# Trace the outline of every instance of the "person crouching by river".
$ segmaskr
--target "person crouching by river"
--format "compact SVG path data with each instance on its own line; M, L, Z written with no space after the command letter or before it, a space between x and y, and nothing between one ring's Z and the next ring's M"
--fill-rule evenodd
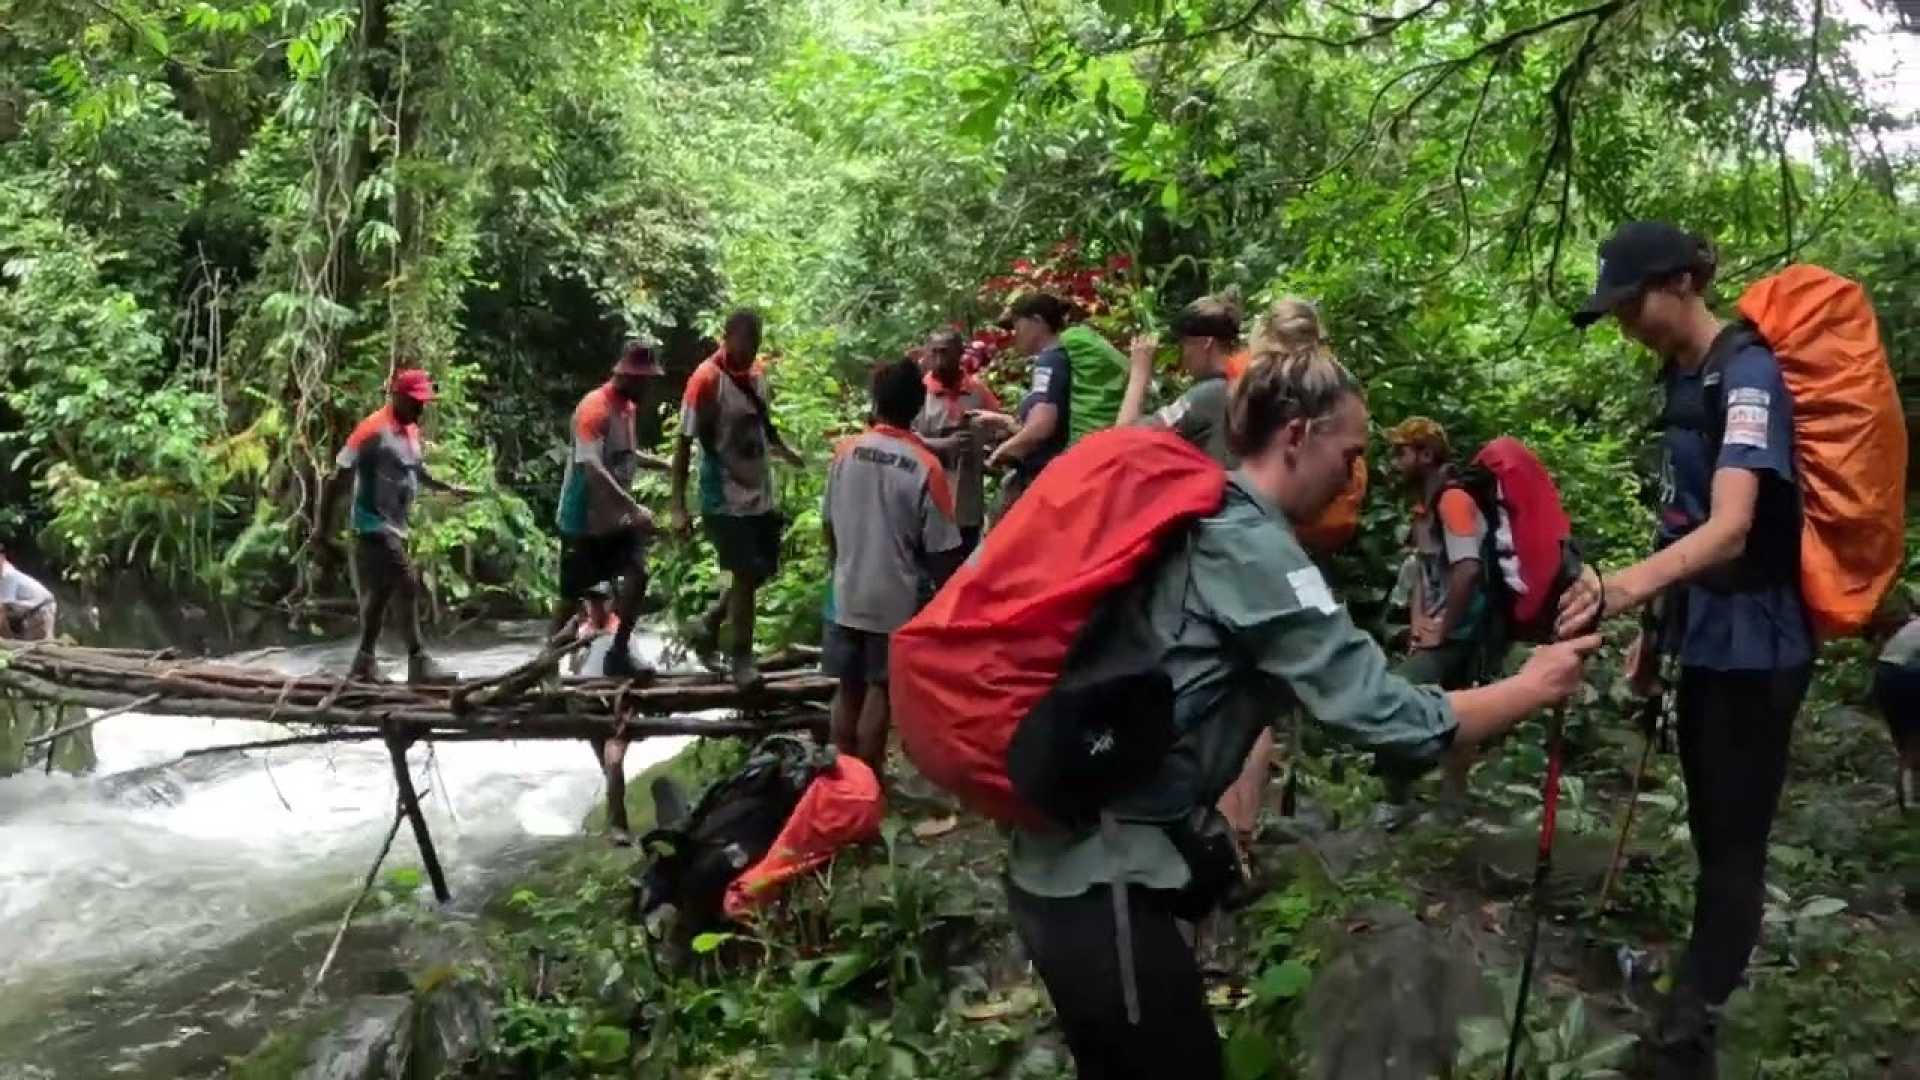
M441 482L427 470L422 455L418 422L435 393L426 371L405 368L391 378L388 403L359 422L336 459L336 470L324 489L318 515L316 545L327 562L337 563L340 555L331 534L334 507L350 479L353 491L350 525L355 537L354 563L360 597L360 640L348 677L371 681L378 679L376 648L386 615L393 609L407 650L407 679L413 683L445 682L452 677L423 648L417 608L418 580L406 548L411 507L421 487L470 498L472 491Z
M0 544L0 638L33 641L52 640L55 634L57 606L53 593L38 581L18 568L8 557L6 548Z
M1007 888L1013 922L1053 1001L1081 1078L1166 1077L1200 1080L1223 1076L1222 1056L1196 958L1179 923L1219 904L1220 895L1192 895L1217 867L1191 865L1181 849L1219 851L1212 839L1227 830L1212 807L1234 779L1267 718L1290 702L1359 747L1425 759L1499 735L1533 712L1565 700L1579 687L1583 657L1601 644L1595 635L1537 649L1515 677L1450 694L1394 676L1382 648L1354 624L1296 538L1293 523L1312 520L1348 485L1353 463L1366 449L1369 416L1359 384L1329 352L1322 351L1256 360L1234 387L1228 407L1229 439L1241 463L1228 477L1222 505L1155 564L1141 600L1113 616L1133 622L1113 638L1156 643L1174 689L1174 742L1159 776L1109 804L1101 825L1074 832L1013 830Z
M559 635L591 591L606 582L618 581L617 619L602 675L628 678L649 676L652 672L633 657L629 643L648 585L646 554L655 532L653 516L633 498L630 489L636 467L665 471L668 463L638 450L635 425L637 407L649 382L663 373L649 346L641 341L628 341L607 382L581 397L570 423L571 451L562 482L556 522L562 538L559 602L548 637Z

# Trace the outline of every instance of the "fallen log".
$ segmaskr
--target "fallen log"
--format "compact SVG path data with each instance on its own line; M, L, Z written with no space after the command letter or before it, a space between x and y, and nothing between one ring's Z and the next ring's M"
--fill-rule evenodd
M478 738L579 738L610 735L616 730L616 706L626 709L630 734L750 734L768 726L756 717L828 700L836 681L803 669L770 675L763 687L745 692L712 675L666 675L646 684L600 679L516 687L516 692L482 699L476 694L456 710L455 697L473 682L438 686L345 682L336 676L295 676L209 661L158 660L151 654L132 654L45 643L0 642L0 692L33 701L168 716L232 718L320 728L379 731L394 723L410 736L434 738L457 734ZM732 724L687 717L683 714L713 711L741 712L755 718Z

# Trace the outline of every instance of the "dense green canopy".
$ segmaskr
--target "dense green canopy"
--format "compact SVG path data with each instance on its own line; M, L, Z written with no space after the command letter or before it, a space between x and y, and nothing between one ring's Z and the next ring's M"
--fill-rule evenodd
M682 375L728 306L751 303L768 313L779 421L814 453L863 412L861 372L945 323L979 320L981 283L1072 238L1087 264L1126 255L1112 325L1150 324L1199 293L1233 287L1252 301L1293 293L1321 300L1334 344L1367 381L1376 419L1432 412L1468 442L1507 430L1531 440L1560 472L1583 533L1605 553L1638 546L1647 531L1634 483L1651 363L1606 328L1580 338L1563 315L1591 279L1595 239L1627 216L1667 216L1714 235L1730 290L1790 258L1816 258L1871 285L1897 359L1920 353L1920 230L1913 161L1885 153L1882 138L1902 121L1872 105L1849 58L1855 34L1818 0L1509 0L1381 6L1265 0L372 0L17 0L0 27L0 461L0 532L33 534L77 577L134 567L220 592L304 599L317 476L396 362L426 365L448 390L427 424L435 469L488 490L472 504L428 503L414 545L442 604L492 589L530 600L551 571L550 517L566 411L631 332L661 338ZM791 556L816 557L817 476L787 475ZM819 574L790 574L768 601L798 629L809 618ZM1396 537L1374 528L1355 566L1381 566ZM668 561L670 587L707 574L695 560Z

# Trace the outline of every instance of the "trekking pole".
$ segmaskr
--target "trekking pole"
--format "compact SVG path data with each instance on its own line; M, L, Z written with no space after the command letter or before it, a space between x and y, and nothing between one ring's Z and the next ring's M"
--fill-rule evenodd
M1658 743L1662 717L1662 695L1657 694L1642 706L1640 726L1645 740L1631 784L1629 797L1593 915L1597 918L1605 913L1612 888L1616 880L1637 809L1638 797L1655 748Z
M1519 1050L1524 1034L1524 1020L1528 995L1540 941L1541 924L1551 863L1551 854L1555 831L1563 748L1564 706L1553 710L1549 717L1547 743L1548 758L1537 856L1532 888L1532 922L1522 964L1503 1076L1505 1080L1514 1080Z

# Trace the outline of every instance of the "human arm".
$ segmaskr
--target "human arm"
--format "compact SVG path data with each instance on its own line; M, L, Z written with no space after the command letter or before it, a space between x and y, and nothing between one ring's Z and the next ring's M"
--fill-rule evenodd
M643 470L658 472L665 472L670 470L670 463L667 459L651 453L640 451L635 451L634 456L636 467Z
M353 467L349 464L337 464L336 469L323 483L321 494L315 517L312 544L323 563L338 563L342 554L335 538L335 518L338 505L352 482ZM341 459L349 458L349 451L342 451Z
M1390 671L1386 655L1372 638L1357 628L1298 544L1269 525L1257 528L1231 525L1203 530L1194 547L1191 587L1249 665L1282 682L1316 720L1355 745L1417 759L1433 756L1455 739L1483 740L1517 722L1530 711L1571 694L1578 684L1578 657L1598 642L1583 640L1529 662L1532 670L1465 698L1409 683ZM1565 670L1570 659L1575 673L1569 681Z
M1584 568L1580 580L1562 596L1555 632L1563 638L1598 625L1604 619L1635 609L1651 601L1668 588L1690 580L1737 559L1746 548L1760 488L1760 474L1744 467L1721 467L1713 473L1709 518L1694 530L1641 561L1604 577L1591 566Z
M791 467L800 468L805 467L805 462L801 455L790 447L784 440L779 431L769 422L766 427L766 432L771 449L782 460Z
M1059 420L1059 408L1052 403L1040 402L1031 407L1023 426L995 450L987 462L988 468L999 468L1011 461L1021 461L1055 434Z
M448 483L440 479L428 470L423 463L419 470L422 485L431 491L453 495L462 498L470 498L476 496L478 492L474 489Z
M1152 362L1159 343L1155 336L1141 335L1134 338L1130 345L1128 379L1115 423L1117 427L1131 426L1141 419L1145 411L1145 403L1152 379Z
M683 537L691 533L691 526L686 507L686 491L691 455L691 437L684 432L676 438L670 469L670 518L673 531Z
M1706 519L1646 559L1611 575L1589 570L1561 602L1557 629L1563 637L1608 617L1645 605L1676 584L1688 583L1741 558L1753 537L1765 483L1791 486L1795 479L1793 405L1774 355L1762 346L1751 346L1734 355L1722 368L1723 424L1719 449L1706 486ZM1767 527L1778 528L1784 523L1775 520Z
M587 482L603 493L622 509L623 516L634 525L651 520L649 512L639 504L632 494L606 467L596 454L575 462L585 472Z

